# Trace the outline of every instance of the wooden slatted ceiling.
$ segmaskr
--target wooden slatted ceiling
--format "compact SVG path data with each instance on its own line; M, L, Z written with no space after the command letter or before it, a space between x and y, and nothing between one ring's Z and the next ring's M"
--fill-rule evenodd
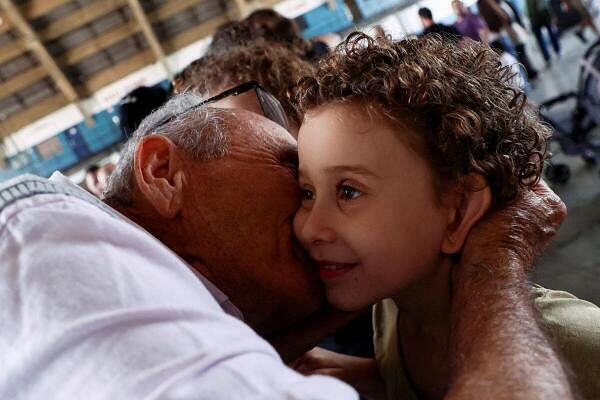
M94 2L66 16L51 23L45 28L39 32L39 36L45 41L55 39L98 18L103 16L124 6L127 4L127 0L103 0Z
M127 0L105 0L92 3L71 14L52 23L44 29L38 32L41 39L45 41L55 39L102 16L114 11L127 4ZM148 19L152 22L158 22L199 3L202 0L179 0L175 1L170 1L162 5L152 12L148 14ZM86 43L82 45L86 52L86 56L91 54L87 50L92 49L96 46L100 49L105 48L118 41L125 38L128 35L122 36L127 29L117 28L114 35L107 34L97 38L89 39ZM1 47L2 51L0 55L0 63L25 52L25 48L16 44L8 49ZM82 50L79 46L69 50L63 56L59 58L61 64L71 64L86 57L80 56L78 51ZM135 29L131 29L131 34L141 31L138 25ZM64 3L64 1L60 1L55 4L53 8ZM87 42L92 42L95 44L87 46ZM36 0L30 3L37 3ZM35 12L39 9L35 7ZM131 28L131 24L126 25Z
M168 1L160 6L155 10L148 13L148 19L152 22L157 22L160 20L168 19L167 18L201 2L200 0L179 0L177 1Z
M0 47L0 64L13 58L25 52L25 48L23 44L20 39L16 39L11 42L4 45Z
M97 0L51 23L38 32L40 38L45 41L54 39L85 25L126 5L127 0ZM67 50L55 59L62 66L73 65L141 31L139 25L133 20L125 23ZM157 61L150 48L145 49L115 65L85 78L85 83L76 87L78 93L85 96L91 95L108 84ZM3 122L3 129L14 131L49 113L67 105L68 101L62 93L57 93L10 117ZM171 53L204 37L211 35L217 27L228 20L227 15L219 15L161 42L166 52ZM0 91L0 98L26 87L47 75L41 66L37 66L2 84ZM178 0L165 2L149 13L148 20L154 23L160 22L202 2L202 0ZM32 0L18 8L29 19L37 18L72 0ZM27 48L20 39L0 47L0 63L8 60L26 51ZM11 29L10 22L5 20L0 26L0 32ZM277 0L266 0L265 3L275 4Z
M20 10L27 19L31 20L43 15L49 12L55 8L69 2L70 0L31 0L26 3L19 6Z
M40 118L69 104L69 102L62 93L58 93L41 101L19 113L12 115L2 122L3 133L11 133L35 121Z
M229 20L224 14L213 18L188 30L182 32L174 37L167 40L163 45L167 53L172 53L200 39L213 34L217 27Z
M2 83L0 86L0 98L8 96L20 90L29 86L35 82L40 80L48 75L46 69L42 66L39 66L29 69L7 81Z
M62 65L72 65L88 57L101 50L105 49L118 42L140 31L139 25L134 21L130 21L115 29L110 30L95 38L90 39L79 45L67 51L61 56L57 57L57 61Z
M2 22L2 24L0 24L0 34L6 32L12 28L12 26L2 11L0 11L0 19Z

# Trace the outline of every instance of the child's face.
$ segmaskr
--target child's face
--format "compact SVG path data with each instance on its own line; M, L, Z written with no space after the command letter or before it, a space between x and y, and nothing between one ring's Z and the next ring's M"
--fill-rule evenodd
M329 302L340 309L355 310L373 303L383 298L397 295L404 289L423 282L443 260L440 248L449 219L447 210L439 205L429 164L398 137L404 134L382 118L369 116L356 104L343 105L327 105L309 113L299 132L300 184L303 195L302 205L295 216L294 227L297 236L318 263L320 276L325 285Z

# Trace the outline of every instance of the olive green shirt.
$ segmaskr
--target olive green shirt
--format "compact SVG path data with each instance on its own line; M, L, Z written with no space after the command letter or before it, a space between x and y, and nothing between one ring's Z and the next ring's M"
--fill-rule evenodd
M534 285L533 290L535 307L539 314L539 322L572 373L572 379L583 399L590 400L600 400L600 308L589 302L577 298L567 292L550 290ZM419 400L408 379L398 346L397 327L398 310L392 299L385 299L374 306L374 337L375 357L387 390L388 400Z

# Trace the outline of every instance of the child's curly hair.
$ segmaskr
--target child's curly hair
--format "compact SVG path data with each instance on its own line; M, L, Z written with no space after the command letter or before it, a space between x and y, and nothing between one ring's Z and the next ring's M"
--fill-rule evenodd
M543 160L547 157L546 144L550 134L550 129L538 119L534 111L527 107L525 94L511 84L513 76L509 67L502 67L497 54L487 47L472 41L455 44L436 35L393 42L386 38L375 39L355 31L333 53L319 62L316 74L303 78L291 93L302 113L323 105L335 103L358 102L400 126L409 126L419 133L418 150L433 165L438 189L446 182L463 182L466 175L472 172L481 174L489 184L496 207L514 198L520 186L530 186L540 178Z

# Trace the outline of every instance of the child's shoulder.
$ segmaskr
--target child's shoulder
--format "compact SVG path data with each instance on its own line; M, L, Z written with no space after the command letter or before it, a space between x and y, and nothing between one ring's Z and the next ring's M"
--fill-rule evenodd
M569 366L574 376L574 380L585 399L600 399L600 379L598 379L598 371L600 371L600 308L592 303L578 298L567 292L547 289L535 284L533 290L535 308L539 316L539 322L559 353Z
M389 399L393 399L400 398L408 400L417 400L416 394L412 388L407 376L398 346L397 322L398 318L398 308L392 299L385 299L374 305L373 311L374 345L375 357L379 370L386 386L387 395Z

